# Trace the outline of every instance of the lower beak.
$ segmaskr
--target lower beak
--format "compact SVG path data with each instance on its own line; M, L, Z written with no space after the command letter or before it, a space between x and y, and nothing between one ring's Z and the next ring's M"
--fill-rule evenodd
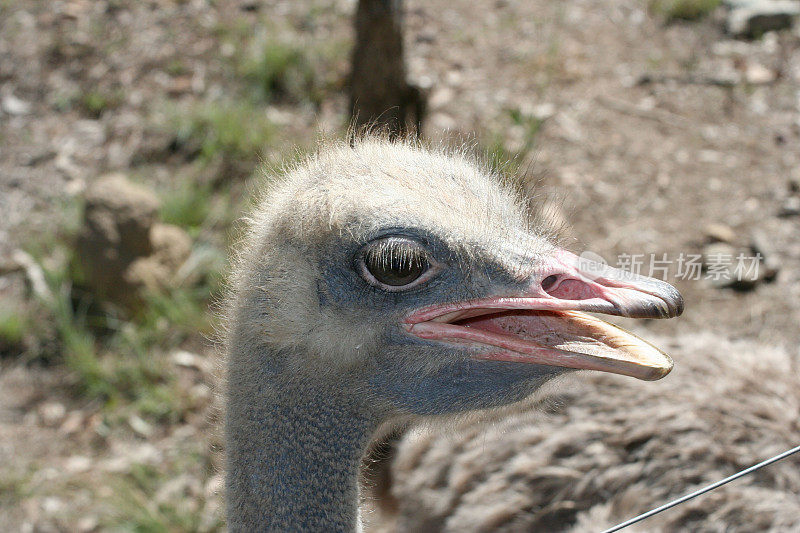
M535 364L610 372L648 380L659 379L669 373L673 365L672 360L657 348L629 332L585 312L589 312L636 318L668 318L680 315L683 309L683 299L677 290L666 282L627 272L579 257L564 250L559 250L544 260L529 284L518 294L505 294L469 301L433 306L419 310L407 318L405 326L409 333L427 340L467 344L475 351L474 359Z

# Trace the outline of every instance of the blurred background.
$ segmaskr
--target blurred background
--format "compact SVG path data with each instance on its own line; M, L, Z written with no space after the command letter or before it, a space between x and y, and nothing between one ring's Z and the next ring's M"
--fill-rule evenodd
M539 409L521 408L501 424L467 425L446 439L429 427L401 440L391 472L391 513L375 508L366 518L371 530L430 531L598 530L799 443L800 433L800 0L405 0L280 1L276 0L0 0L0 531L224 531L219 412L215 392L218 359L213 301L223 290L228 249L236 240L235 222L251 206L251 194L284 165L315 149L320 138L344 139L351 117L434 142L467 142L503 173L519 176L535 205L546 209L572 251L591 250L616 265L639 253L646 275L657 258L668 266L654 274L677 285L687 300L686 312L680 320L630 326L675 356L676 374L647 387L613 376L577 376L569 390L545 394ZM639 531L800 531L800 461L794 458L648 524ZM744 279L732 275L736 257L755 257L757 271ZM699 270L681 270L690 257Z

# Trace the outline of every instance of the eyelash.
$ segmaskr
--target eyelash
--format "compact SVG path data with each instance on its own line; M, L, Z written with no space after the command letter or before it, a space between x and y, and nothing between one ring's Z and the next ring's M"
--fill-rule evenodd
M360 275L371 285L384 291L396 293L412 289L430 280L441 268L439 264L433 260L424 248L413 240L401 237L388 237L368 244L359 255L357 263L357 269ZM377 254L384 256L386 249L390 250L389 262L396 251L403 255L402 264L421 258L427 263L428 267L419 278L406 285L398 286L387 285L376 279L367 266L368 258Z

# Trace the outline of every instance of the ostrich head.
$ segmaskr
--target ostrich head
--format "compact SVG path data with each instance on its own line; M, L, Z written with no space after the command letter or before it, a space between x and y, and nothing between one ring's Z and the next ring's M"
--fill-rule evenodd
M239 361L230 386L245 388L260 380L343 391L361 398L381 416L438 415L500 406L523 399L545 381L570 369L601 370L649 380L662 378L673 367L669 357L637 337L584 312L660 319L680 315L683 305L680 294L668 284L581 259L553 244L545 231L530 224L523 202L493 175L460 153L433 153L414 146L366 140L353 146L332 147L286 174L255 213L236 277L230 353L250 354L246 363Z

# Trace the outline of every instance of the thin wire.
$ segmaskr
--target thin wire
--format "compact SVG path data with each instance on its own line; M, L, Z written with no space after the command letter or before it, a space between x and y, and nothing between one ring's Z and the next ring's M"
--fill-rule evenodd
M771 458L750 467L726 478L672 501L659 507L630 519L604 531L601 533L613 533L668 509L685 502L721 486L755 471L792 455L800 451L800 446L798 446Z

